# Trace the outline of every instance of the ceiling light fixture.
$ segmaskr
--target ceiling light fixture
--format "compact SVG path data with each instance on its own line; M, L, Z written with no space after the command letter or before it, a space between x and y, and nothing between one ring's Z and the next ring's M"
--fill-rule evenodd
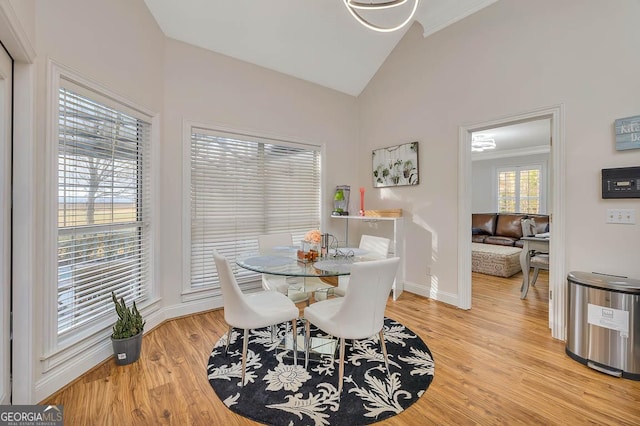
M372 1L367 2L352 0L343 0L344 3L348 10L354 18L364 26L372 30L379 32L393 32L403 27L411 21L417 9L420 0L390 0ZM410 14L403 22L393 27L383 27L372 23L360 15L359 10L372 11L378 11L393 8L407 3L409 1L413 1L414 4Z
M494 139L490 138L489 135L477 134L472 135L471 152L482 152L486 150L496 149L496 144Z

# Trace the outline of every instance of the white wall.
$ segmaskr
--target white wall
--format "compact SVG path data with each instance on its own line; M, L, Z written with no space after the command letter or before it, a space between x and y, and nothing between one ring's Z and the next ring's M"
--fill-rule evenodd
M65 67L119 95L131 102L157 114L162 111L163 99L164 36L146 7L143 1L117 0L106 2L98 0L62 0L58 1L35 1L35 44L37 53L36 94L36 206L38 226L36 233L39 243L36 249L37 264L36 272L37 278L34 284L34 312L38 312L33 321L36 328L33 338L32 357L36 381L34 395L37 401L48 395L88 368L109 356L111 342L105 341L99 348L95 347L69 362L45 372L39 360L45 349L44 323L49 321L40 312L47 312L43 298L45 286L50 286L53 278L46 276L44 266L51 257L46 244L50 210L46 207L47 193L54 189L50 186L51 178L47 174L47 133L48 112L47 97L49 86L47 79L48 62L52 60ZM149 321L151 328L154 321Z
M160 168L158 283L165 309L179 310L181 282L182 172L182 119L246 129L325 144L324 206L330 212L332 191L336 184L367 187L367 209L401 207L406 213L407 280L434 297L457 297L457 166L458 126L561 103L566 105L567 199L567 256L569 269L602 271L639 277L637 258L638 226L604 225L606 207L640 207L636 200L601 200L599 193L600 168L640 165L640 151L615 152L611 127L615 118L638 114L640 56L638 51L640 3L633 0L602 1L585 0L577 8L573 2L511 0L500 2L425 39L415 24L391 55L363 94L358 99L164 38L142 0L36 0L34 21L29 20L30 6L17 10L37 50L35 89L36 214L35 241L44 239L44 194L48 187L44 176L46 64L49 57L147 108L161 113ZM378 189L371 188L371 149L420 140L420 186ZM42 269L44 254L38 245L32 283L34 331L29 340L29 353L22 354L37 371L42 348L40 295L45 284ZM36 392L31 402L41 401L56 384L64 384L83 371L79 362L53 379L36 372L35 380L50 380ZM341 226L328 221L330 232L340 232ZM433 278L425 273L432 264Z
M356 181L356 173L352 163L356 156L357 106L355 98L313 84L174 40L169 40L166 47L165 70L165 118L164 132L166 143L163 150L161 169L162 207L160 277L167 305L178 315L194 309L187 305L181 306L182 274L182 252L191 248L182 246L182 203L183 199L182 172L183 120L216 126L221 126L325 146L323 161L324 188L329 188L323 195L323 209L326 217L332 210L333 187ZM205 301L209 309L219 306L220 302ZM327 221L326 229L331 232L332 223Z
M550 194L548 189L549 177L548 169L549 163L549 154L537 154L535 155L519 156L482 160L477 160L472 162L472 187L470 190L472 194L472 212L477 213L496 212L496 195L495 181L496 177L495 172L495 168L521 166L539 164L543 166L543 199L541 203L541 214L548 214Z
M420 141L420 186L378 190L376 204L406 209L407 280L425 293L441 299L456 299L458 283L457 248L458 232L469 232L456 229L458 209L458 129L460 125L489 121L557 104L565 104L566 170L566 270L598 271L640 277L637 243L640 239L639 225L605 225L605 209L615 207L640 208L638 200L602 200L600 196L600 172L602 168L640 165L640 151L615 152L613 125L614 119L639 114L640 81L637 77L640 61L638 52L640 3L633 0L602 1L588 0L579 2L544 0L511 0L498 2L426 38L422 38L422 29L417 23L410 29L359 98L361 117L360 148L362 152L413 140ZM360 163L360 182L369 182L370 165L364 155ZM431 262L433 277L426 277L424 261Z
M15 333L20 334L20 353L16 353L15 363L29 372L17 371L14 377L20 403L37 403L99 362L111 356L110 342L105 341L57 368L44 373L40 360L44 349L43 289L52 284L43 267L50 253L43 248L47 233L46 193L51 190L50 180L46 174L47 76L47 65L50 59L132 102L160 116L159 136L153 149L156 153L159 187L154 219L159 230L156 241L155 284L163 309L155 315L149 329L163 318L216 307L210 303L195 306L182 303L180 292L182 285L182 124L185 119L319 144L324 147L324 187L334 188L338 184L355 182L357 174L352 160L356 156L357 122L357 102L354 97L165 38L142 0L37 0L23 3L16 2L15 24L22 29L35 47L37 57L31 85L35 94L34 117L28 117L35 129L33 182L29 176L13 185L27 185L34 194L35 211L33 277L27 288L15 290L30 302L31 316L15 326ZM323 194L323 205L328 215L332 207L332 189ZM22 140L15 140L16 150L22 155Z

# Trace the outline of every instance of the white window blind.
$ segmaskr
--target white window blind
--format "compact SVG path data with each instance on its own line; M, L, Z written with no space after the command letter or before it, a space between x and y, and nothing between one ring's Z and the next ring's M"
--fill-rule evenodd
M497 177L498 211L502 213L512 212L523 213L536 214L540 213L541 203L541 166L517 166L519 167L505 168L498 169Z
M59 91L58 144L58 227L57 231L58 261L58 288L57 331L59 336L83 326L91 324L113 312L112 291L119 297L124 297L128 302L145 300L148 295L150 276L150 133L151 126L148 117L133 115L128 107L117 108L100 101L102 97L96 92L94 97L90 90L62 79Z
M214 248L234 262L237 255L257 249L257 235L280 232L291 232L297 242L308 230L320 228L320 152L317 146L301 145L260 138L215 132L193 127L191 137L191 289L219 288L217 274L212 258L212 252ZM236 274L240 283L256 279L258 274L240 268Z

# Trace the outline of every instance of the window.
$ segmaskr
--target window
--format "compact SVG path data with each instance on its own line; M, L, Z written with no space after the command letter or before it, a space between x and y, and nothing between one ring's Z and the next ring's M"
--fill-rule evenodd
M104 321L112 315L113 307L111 296L112 291L129 302L145 300L149 295L151 246L150 241L150 118L110 98L61 77L58 91L57 178L57 336L68 335L72 331Z
M191 220L190 281L188 291L207 289L219 289L217 274L211 255L214 248L233 262L237 255L248 251L257 250L257 236L263 234L281 232L291 232L295 239L301 239L308 230L320 228L320 147L292 143L270 139L192 128L190 148L191 173L190 178L190 216ZM240 283L256 280L259 274L240 269L236 274Z
M498 212L505 213L509 212L516 213L522 213L537 214L541 213L542 171L542 167L538 165L531 166L520 166L497 169L497 196Z

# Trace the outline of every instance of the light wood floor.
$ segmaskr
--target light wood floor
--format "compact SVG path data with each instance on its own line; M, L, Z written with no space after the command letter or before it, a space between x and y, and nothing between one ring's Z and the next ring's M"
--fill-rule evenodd
M548 275L543 272L523 302L519 297L521 274L505 279L473 273L473 308L467 311L405 292L397 301L388 300L387 316L401 322L421 336L432 352L435 363L435 377L430 387L418 401L403 413L388 420L385 424L396 425L536 424L578 425L585 424L640 425L640 382L611 377L594 371L571 359L564 353L564 343L551 338L548 326ZM162 424L185 425L237 425L256 424L225 409L207 381L206 366L210 350L226 329L221 311L214 311L167 322L145 336L141 359L133 365L118 367L111 359L42 403L64 405L65 425L151 425Z

